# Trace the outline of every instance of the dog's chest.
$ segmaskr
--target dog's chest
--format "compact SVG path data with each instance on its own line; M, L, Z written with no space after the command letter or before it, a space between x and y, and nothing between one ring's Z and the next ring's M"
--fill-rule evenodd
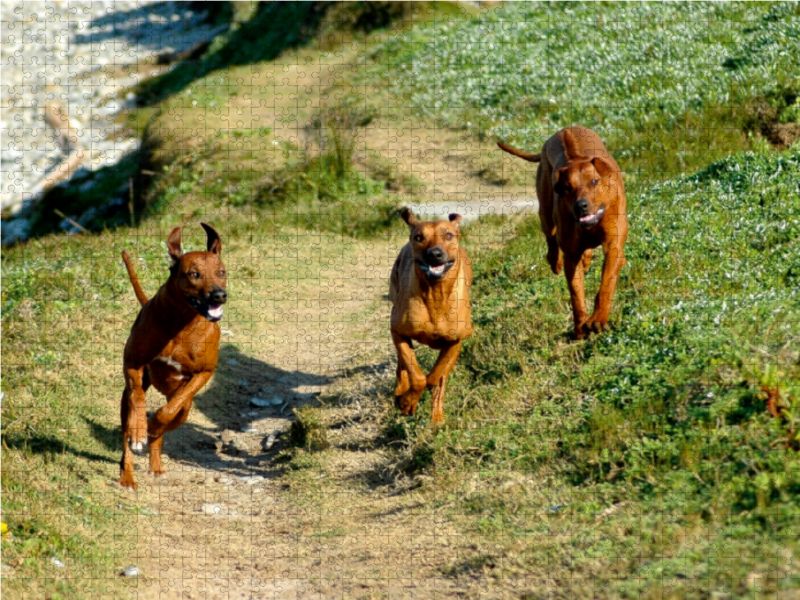
M219 331L215 324L205 322L205 327L186 328L165 346L150 363L150 369L155 379L162 380L180 381L191 378L194 374L215 369L218 359Z
M395 328L398 332L426 345L436 346L439 341L454 342L468 337L468 331L472 329L469 320L469 313L461 310L457 301L443 307L429 307L422 299L413 297L408 299L405 309L398 317Z

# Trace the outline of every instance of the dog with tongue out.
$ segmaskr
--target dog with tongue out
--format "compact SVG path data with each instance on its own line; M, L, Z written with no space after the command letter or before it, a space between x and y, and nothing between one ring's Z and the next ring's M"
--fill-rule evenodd
M181 227L174 228L167 241L170 270L169 277L152 298L148 298L140 284L129 255L123 251L122 256L135 294L141 308L133 325L123 353L123 370L125 385L121 401L121 425L123 441L123 454L120 464L120 485L132 489L137 488L134 478L134 455L149 445L150 471L156 477L164 474L161 455L164 434L177 428L188 418L195 396L211 378L217 366L221 331L219 325L227 299L227 274L221 258L222 242L218 232L208 224L201 223L207 238L207 251L183 252L181 245ZM150 385L165 395L167 402L148 419L145 394Z
M389 296L393 304L391 319L391 335L398 354L397 383L394 394L397 407L405 415L414 415L421 396L426 388L432 388L432 423L438 425L444 422L443 404L447 379L461 351L462 342L473 334L469 291L472 281L472 267L465 249L459 245L461 216L451 213L448 220L422 222L417 220L409 209L405 207L400 214L410 228L409 242L401 249L391 272ZM425 376L418 365L413 347L413 340L440 351L437 361L429 374Z

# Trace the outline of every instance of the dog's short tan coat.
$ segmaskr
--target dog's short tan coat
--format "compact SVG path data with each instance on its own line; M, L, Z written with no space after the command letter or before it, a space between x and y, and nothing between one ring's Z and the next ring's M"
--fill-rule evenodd
M561 130L546 141L540 153L535 154L518 150L501 142L497 145L505 151L529 161L539 163L537 174L537 190L541 225L547 241L547 260L553 272L559 274L563 265L571 298L575 336L582 339L588 332L600 332L606 327L611 309L611 303L621 268L627 263L623 250L628 231L625 189L620 168L596 133L584 127L575 126ZM585 307L584 290L584 276L589 267L593 247L602 246L605 257L602 269L601 285L594 302L594 310L590 317Z
M222 316L222 306L227 301L225 268L220 258L222 244L218 233L210 226L202 224L207 234L207 252L191 252L184 254L181 249L181 228L174 228L168 239L168 251L172 264L168 280L149 301L142 289L127 253L123 251L122 255L137 298L142 307L132 327L123 355L125 386L121 402L121 417L123 444L120 483L125 487L135 489L133 451L142 451L149 440L150 470L156 476L163 474L161 451L164 434L177 428L188 419L195 394L211 379L217 365L220 335L219 320ZM167 403L147 419L144 393L152 385L167 397Z
M394 264L391 275L389 296L393 304L391 319L391 334L398 354L397 383L394 394L399 408L403 414L411 415L415 413L420 397L427 387L435 388L432 395L432 420L436 425L444 421L443 406L447 379L460 353L463 340L472 335L471 308L469 297L469 289L472 283L472 267L466 252L459 244L461 215L452 214L448 221L419 222L407 208L401 215L410 227L410 241L402 248ZM440 351L438 359L427 378L420 370L413 348L412 339Z

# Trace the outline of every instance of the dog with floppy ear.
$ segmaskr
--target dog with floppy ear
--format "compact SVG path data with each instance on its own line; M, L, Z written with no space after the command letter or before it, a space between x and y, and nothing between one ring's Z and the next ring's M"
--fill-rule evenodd
M223 314L223 306L227 301L225 266L220 257L222 246L219 234L207 224L201 223L207 234L207 251L183 253L181 247L181 227L174 228L168 239L168 252L171 263L169 278L149 301L141 287L127 252L122 254L135 294L142 307L132 327L123 355L125 386L121 402L121 414L123 445L120 482L124 487L136 489L133 473L134 461L132 452L141 452L149 441L150 471L157 476L163 474L161 454L164 433L175 429L185 422L191 410L194 395L211 379L217 365L220 335L219 321ZM152 384L168 401L148 421L146 416L145 393Z
M432 422L438 425L444 421L443 406L447 379L461 351L462 342L473 334L469 290L472 283L472 266L465 250L459 245L461 215L451 214L447 220L420 222L407 207L400 214L410 228L409 242L402 248L394 264L391 274L389 296L393 304L391 319L391 335L398 354L397 381L394 393L397 406L404 415L415 414L420 397L426 388L433 388L432 401ZM440 351L438 359L426 378L416 360L412 340Z
M497 145L503 150L528 161L539 163L536 175L540 222L547 241L547 260L554 274L559 274L563 265L571 298L575 336L579 339L592 332L601 332L607 325L613 296L620 272L626 261L623 250L628 231L625 190L620 168L596 133L584 127L576 126L561 130L546 141L540 153L535 154L522 151L501 142ZM604 256L601 286L595 298L593 313L590 317L585 307L584 290L584 276L589 267L593 249L602 245Z

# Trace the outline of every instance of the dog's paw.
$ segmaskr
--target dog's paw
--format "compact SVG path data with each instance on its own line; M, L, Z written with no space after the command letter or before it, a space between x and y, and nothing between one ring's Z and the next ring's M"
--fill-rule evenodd
M412 416L415 414L421 394L410 391L400 396L395 397L395 404L397 408L403 415Z
M144 450L147 445L147 440L146 435L143 440L139 440L132 438L129 439L129 444L132 451L137 454L141 454Z
M134 490L134 491L138 489L136 484L132 473L124 471L121 476L119 480L119 484L126 489Z
M608 325L607 323L607 319L591 318L581 325L581 329L584 334L600 333L607 329Z
M398 376L397 384L394 392L394 396L399 397L405 394L410 388L408 373L405 371L401 371Z
M563 255L554 240L552 243L548 243L548 249L546 255L546 260L554 274L559 275L563 267Z

